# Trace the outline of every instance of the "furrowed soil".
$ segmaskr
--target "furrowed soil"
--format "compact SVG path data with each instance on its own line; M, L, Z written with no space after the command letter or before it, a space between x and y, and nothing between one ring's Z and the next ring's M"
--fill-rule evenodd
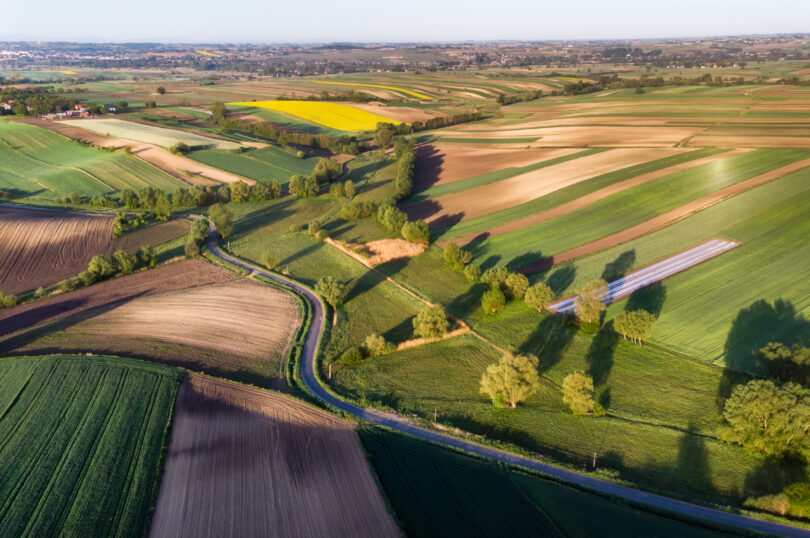
M103 283L64 296L64 301L77 302L76 295L104 286L100 293L104 298L80 307L66 318L58 319L45 316L32 320L36 327L12 335L0 345L29 353L44 353L55 349L127 355L174 364L262 386L283 389L287 388L285 371L287 354L301 319L298 305L293 296L276 288L247 281L223 281L224 272L203 262L198 262L221 274L210 273L190 282L185 277L163 286L166 276L155 270ZM147 293L136 291L117 298L107 296L114 292L113 287L132 288L131 278L150 274L159 287Z
M168 452L150 536L154 538L183 537L299 536L392 537L400 535L372 476L353 424L295 400L277 394L200 376L192 375L180 388Z
M0 290L5 294L16 294L52 284L66 278L75 276L86 268L93 255L105 253L113 241L113 219L108 216L101 216L0 207L0 257L3 261L0 267Z

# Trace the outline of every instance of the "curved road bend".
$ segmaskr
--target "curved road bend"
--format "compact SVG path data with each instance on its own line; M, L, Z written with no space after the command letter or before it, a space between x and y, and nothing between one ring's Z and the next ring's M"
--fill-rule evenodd
M425 440L459 449L501 462L537 471L564 481L632 501L668 511L733 527L788 537L810 537L810 530L717 510L665 497L620 485L489 447L422 428L409 423L403 419L358 406L340 399L329 392L318 381L315 372L318 343L323 330L324 316L323 303L312 291L292 280L244 263L220 251L217 244L214 227L212 223L208 241L208 249L216 256L232 264L257 273L294 289L310 301L313 311L313 318L302 353L302 380L309 391L323 402L366 421L383 426Z

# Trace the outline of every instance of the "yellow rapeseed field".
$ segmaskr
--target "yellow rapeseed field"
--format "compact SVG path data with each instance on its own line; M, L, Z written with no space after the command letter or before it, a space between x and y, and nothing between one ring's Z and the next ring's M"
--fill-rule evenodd
M401 88L381 85L342 82L322 81L312 81L321 84L343 85L348 86L367 87L385 89L397 91L411 95L421 99L431 99L431 97L414 91Z
M261 108L282 112L315 123L337 130L348 131L368 131L375 130L378 122L382 122L398 124L403 123L363 110L350 106L336 103L313 101L294 101L261 101L228 103L234 106L245 106Z
M196 50L195 52L198 54L205 56L209 56L214 57L218 56L218 55L209 51L201 50Z
M62 74L67 75L78 75L78 73L74 71L70 70L64 70L59 72Z

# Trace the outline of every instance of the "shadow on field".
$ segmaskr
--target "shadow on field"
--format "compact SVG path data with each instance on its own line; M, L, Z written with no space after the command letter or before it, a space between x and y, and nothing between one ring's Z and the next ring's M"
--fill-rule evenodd
M810 346L810 322L797 312L795 306L789 301L778 299L772 305L764 300L756 301L746 308L740 310L733 322L724 346L725 369L718 388L717 402L718 408L722 409L734 386L746 382L751 378L744 374L760 375L764 374L764 365L761 359L759 350L768 343L777 342L791 348L795 344Z
M456 297L448 306L449 311L460 318L464 318L472 314L475 310L479 308L481 303L481 298L487 289L486 285L477 281L464 293Z
M444 156L434 145L424 145L416 148L417 163L413 186L414 193L418 193L429 188L438 182L440 175L443 170Z
M635 263L636 257L635 250L630 250L622 253L612 262L607 263L600 278L607 281L614 280L623 276L631 270Z
M577 328L570 326L567 316L547 315L541 321L529 337L519 348L518 352L531 354L539 358L539 372L543 373L558 363L567 347L573 338Z
M313 243L312 245L305 248L297 251L291 255L285 258L278 263L278 267L283 267L292 263L300 259L304 258L316 250L324 244L319 242L317 243Z
M148 291L142 291L118 300L109 302L94 308L72 314L52 322L40 322L45 319L58 315L59 311L65 311L63 303L48 306L62 306L56 311L50 311L46 310L40 311L37 318L32 317L34 311L22 315L31 320L41 320L36 326L0 342L0 353L6 353L25 346L50 333L64 330L72 326L101 315L142 296L147 295ZM28 325L38 322L32 321Z
M239 218L235 219L234 230L230 240L235 240L241 238L247 233L260 227L270 225L280 221L294 214L290 207L298 200L292 197L288 197L280 201L262 207Z
M574 281L576 274L576 266L571 265L560 268L554 271L546 280L546 284L554 293L557 296L563 293Z
M636 291L629 296L625 307L625 311L645 310L657 318L661 312L667 296L666 288L662 282L658 281Z
M383 281L382 277L372 271L366 271L365 273L356 279L354 279L345 297L345 302L348 302L362 294L372 289Z
M549 258L543 256L542 252L538 251L533 252L528 252L515 257L506 263L506 268L511 271L516 271L523 267L538 263Z
M606 382L613 365L613 358L620 336L613 331L612 322L610 322L596 333L585 356L586 360L589 365L588 373L593 377L594 385L599 386Z

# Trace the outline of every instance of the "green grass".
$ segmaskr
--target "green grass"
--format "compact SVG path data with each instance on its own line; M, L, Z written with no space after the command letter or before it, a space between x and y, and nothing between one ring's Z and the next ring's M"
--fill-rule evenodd
M588 469L596 453L598 467L632 483L687 498L737 503L747 496L770 493L795 480L808 479L804 464L774 463L698 433L707 418L717 420L716 399L723 371L706 367L696 372L688 372L694 365L669 354L615 341L616 352L599 352L600 360L612 360L612 370L600 388L599 398L604 401L607 390L609 412L615 415L598 419L573 415L562 405L560 389L544 381L539 391L516 409L496 409L479 390L479 379L486 366L496 361L500 353L474 337L466 336L402 351L381 358L368 360L353 368L345 367L333 373L331 384L340 393L364 402L378 401L405 413L412 413L430 420L436 412L440 423L485 436L487 440L507 442ZM526 350L538 352L550 377L559 377L583 366L582 352L588 353L604 342L593 343L592 337L572 334L570 330L542 326L541 320L536 329L540 341L528 345ZM654 423L639 422L632 416L636 414L655 419ZM558 324L558 318L549 316L546 323ZM644 368L644 361L653 363L654 368ZM657 425L672 422L673 428Z
M180 379L179 370L125 359L56 356L43 358L7 359L0 362L3 381L0 397L0 536L43 536L57 533L75 536L143 536L147 531L153 490L157 481L162 447Z
M537 199L506 209L476 218L464 221L452 226L435 230L434 234L437 239L450 239L484 231L491 228L550 209L616 183L644 174L686 162L718 154L727 150L715 149L700 149L632 166L597 176L570 186Z
M535 475L509 469L491 462L377 428L361 427L358 432L383 487L407 535L415 537L450 536L583 536L624 537L631 528L634 535L681 536L720 536L726 533L643 511L621 502L573 488Z
M461 180L434 186L419 192L412 196L409 200L419 200L441 196L496 182L521 174L551 166L606 150L605 148L594 148L521 167L509 167L485 174Z
M560 292L565 294L602 275L607 265L624 256L626 270L642 266L712 237L719 237L743 242L742 246L663 281L651 292L639 293L629 306L661 312L651 341L708 361L712 361L745 371L758 371L754 351L769 341L810 342L806 319L810 313L810 284L805 277L810 251L806 239L810 229L806 214L810 199L810 169L803 169L725 201L668 227L557 269L575 275ZM628 306L628 299L609 307L608 319ZM774 305L779 299L787 303L777 310Z
M262 159L256 158L252 155L254 151L242 154L213 149L207 149L191 152L187 156L197 161L250 179L264 181L277 180L286 185L291 176L296 174L309 175L314 167L317 158L309 158L304 166L299 166L294 170L285 167L274 163L272 156L265 153Z
M147 186L168 191L183 185L180 181L135 157L118 152L112 153L82 146L44 128L5 121L0 123L0 183L11 189L21 196L30 197L55 197L77 192L83 195L93 195L126 188L138 189Z
M718 190L810 156L810 152L802 150L760 149L747 153L722 159L656 179L620 192L578 210L559 217L510 232L470 245L480 262L489 265L523 266L544 256L550 256L593 241L641 223Z

